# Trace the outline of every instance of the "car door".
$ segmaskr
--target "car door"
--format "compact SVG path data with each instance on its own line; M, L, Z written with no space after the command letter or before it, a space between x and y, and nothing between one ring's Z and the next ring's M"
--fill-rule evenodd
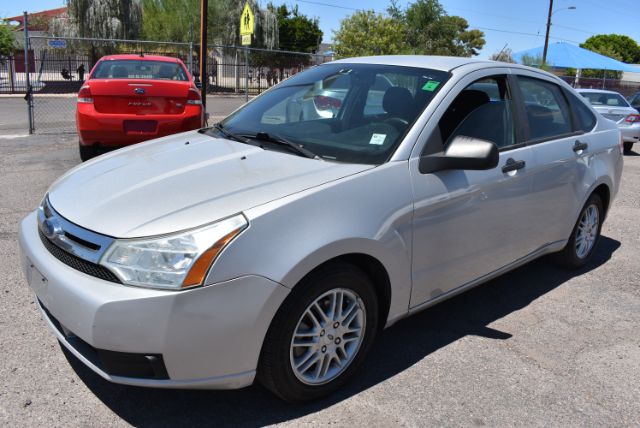
M534 161L530 148L521 143L522 138L514 120L516 116L512 94L507 78L508 70L499 68L472 73L461 80L440 105L425 128L423 135L426 140L423 144L416 144L409 165L415 201L413 227L412 277L413 281L411 303L413 307L442 295L506 266L534 250L536 230L532 228L528 200L532 187L532 178L529 171ZM457 134L494 141L500 150L498 167L484 171L452 170L423 174L419 170L419 155L440 152ZM491 95L499 92L499 100Z
M543 77L539 74L523 72L513 76L514 84L514 91L519 92L524 102L524 127L526 143L531 148L535 161L535 167L530 169L533 179L533 190L530 200L530 208L535 215L539 236L542 240L542 245L555 243L567 239L573 227L578 212L584 200L585 189L580 189L585 180L594 143L592 134L584 132L578 125L577 108L573 114L567 99L568 93L551 78ZM591 129L596 124L594 119L591 124ZM583 102L576 99L573 104Z

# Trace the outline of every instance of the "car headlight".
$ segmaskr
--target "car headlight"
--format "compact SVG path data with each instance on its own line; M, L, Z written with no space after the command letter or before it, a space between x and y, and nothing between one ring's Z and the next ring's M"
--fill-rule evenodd
M202 285L212 263L227 244L248 226L248 222L242 213L238 215L198 228L174 234L142 239L119 239L114 241L100 260L100 264L108 268L125 284L154 288L171 289L177 290Z

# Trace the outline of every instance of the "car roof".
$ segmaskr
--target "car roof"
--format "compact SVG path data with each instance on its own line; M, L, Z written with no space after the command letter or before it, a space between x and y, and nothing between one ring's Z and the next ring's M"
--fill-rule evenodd
M101 60L131 60L146 61L144 60L153 61L180 62L180 60L174 57L154 55L128 54L117 54L115 55L108 55L101 58Z
M521 69L533 71L550 76L554 75L539 69L526 66L520 64L510 63L467 57L438 56L416 55L389 55L387 56L374 56L347 58L334 61L330 63L372 64L383 65L390 65L414 67L434 69L449 72L456 68L469 65L475 65L479 69L486 67L491 67L500 66L517 69Z
M493 63L493 61L483 60L465 57L432 56L418 55L390 55L386 56L370 56L341 59L332 63L361 63L368 64L391 65L417 67L435 69L445 71L449 71L453 69L467 64L476 63Z
M612 94L621 95L619 92L607 90L593 89L589 89L577 88L576 91L582 93L603 93Z

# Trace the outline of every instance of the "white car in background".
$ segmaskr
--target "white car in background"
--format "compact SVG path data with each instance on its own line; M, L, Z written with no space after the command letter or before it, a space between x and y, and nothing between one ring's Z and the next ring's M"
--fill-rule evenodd
M624 145L624 152L628 153L632 150L633 144L640 141L640 115L636 109L632 107L626 99L619 92L591 89L577 89L577 92L587 99L597 112L598 111L604 117L617 123L623 139Z

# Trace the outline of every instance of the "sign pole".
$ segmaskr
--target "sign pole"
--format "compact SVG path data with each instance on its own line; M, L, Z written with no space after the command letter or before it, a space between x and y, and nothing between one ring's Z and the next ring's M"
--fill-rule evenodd
M249 74L249 48L254 30L255 25L254 16L247 0L240 17L240 29L241 43L245 48L245 102L248 102Z
M201 92L202 96L202 103L204 111L206 112L206 99L208 78L207 75L207 34L208 12L208 0L201 0L200 21L200 53L199 58L200 60L199 65L200 79L202 86Z
M248 97L249 77L249 70L248 51L248 47L245 47L245 65L246 63L245 72L245 102L248 102Z

